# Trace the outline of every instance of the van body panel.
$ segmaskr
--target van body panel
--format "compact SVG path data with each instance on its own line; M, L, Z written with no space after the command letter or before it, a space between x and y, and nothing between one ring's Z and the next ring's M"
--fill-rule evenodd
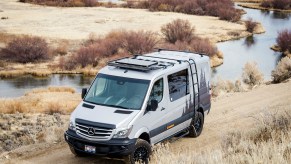
M128 125L129 122L135 117L138 112L141 112L138 110L130 110L131 113L129 114L116 113L116 111L127 111L122 109L109 107L99 105L89 104L95 106L94 109L90 109L83 107L82 108L82 103L88 103L86 102L82 102L76 109L74 115L76 120L77 118L82 119L94 122L98 122L103 123L112 124L116 125L116 128L123 127L124 125ZM108 117L109 115L110 117L110 118Z
M83 101L77 107L71 115L70 122L74 128L77 124L86 125L83 136L78 133L78 126L76 131L69 129L65 134L65 138L69 145L81 151L76 145L90 145L104 147L109 146L109 149L115 149L117 145L120 150L126 147L126 149L116 153L120 155L127 155L132 149L136 140L144 133L148 134L151 146L158 143L180 132L188 129L196 113L200 107L205 111L209 111L211 106L210 83L211 74L209 57L203 55L186 52L172 51L159 51L140 56L132 57L129 61L137 60L129 67L125 69L122 65L118 66L118 60L115 61L114 65L108 65L101 69L98 74L102 74L106 76L112 76L143 80L147 80L148 89L141 89L145 95L140 107L141 108L137 110L118 108L114 101L112 106L99 105L86 101L86 95ZM98 132L98 126L102 127L101 132L105 132L110 131L110 136L104 139L95 138L93 140L89 133L91 127ZM118 138L114 137L117 132L128 129L126 138ZM157 110L151 110L151 99L157 99L158 105ZM148 71L144 71L148 69L146 63L155 63L154 66L160 67ZM138 66L138 60L142 61L143 71L134 68ZM119 88L113 89L123 93L124 87L120 86ZM132 91L126 93L127 95L137 92L139 90ZM123 96L123 101L126 102L128 96ZM92 85L88 91L89 93L92 88ZM108 155L113 153L109 150ZM133 88L128 85L127 88ZM115 102L122 102L117 100ZM163 88L160 87L161 83ZM162 78L162 84L160 81Z

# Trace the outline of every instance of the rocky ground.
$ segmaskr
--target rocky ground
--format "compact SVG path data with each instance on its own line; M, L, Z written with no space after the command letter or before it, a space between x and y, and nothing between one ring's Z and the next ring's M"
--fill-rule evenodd
M4 152L10 151L20 147L32 144L45 143L56 143L63 142L63 133L68 126L69 115L63 115L56 113L51 115L45 114L32 114L22 113L10 114L6 114L0 113L0 154Z

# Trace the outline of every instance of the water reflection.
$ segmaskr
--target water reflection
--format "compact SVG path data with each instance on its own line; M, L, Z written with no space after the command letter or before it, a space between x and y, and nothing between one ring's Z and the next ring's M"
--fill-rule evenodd
M9 81L12 87L19 88L24 88L22 87L26 88L35 87L47 86L49 83L50 78L36 78L34 79L29 76L23 76L21 77L9 79Z
M251 48L250 47L255 45L256 41L253 35L246 37L244 43L244 45L248 46L247 47L247 48Z
M290 16L290 14L288 13L274 11L272 15L272 18L277 19L285 19L289 20Z
M52 86L67 86L75 88L77 92L81 92L81 89L85 87L89 87L94 78L95 77L85 77L81 75L65 74L54 74L50 76L45 78L36 78L32 76L24 76L16 78L6 79L1 79L0 82L0 97L15 97L24 95L24 93L32 89L43 87Z

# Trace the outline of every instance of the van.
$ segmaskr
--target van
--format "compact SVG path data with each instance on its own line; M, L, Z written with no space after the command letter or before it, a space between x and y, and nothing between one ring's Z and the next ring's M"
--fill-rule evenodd
M146 162L149 158L152 151L152 146L171 137L182 137L187 135L191 137L198 137L202 132L205 114L210 111L211 104L210 71L210 62L208 56L201 54L184 51L178 51L159 49L158 51L143 55L136 55L132 57L124 58L111 61L103 68L99 72L92 83L89 89L82 89L82 101L71 114L69 127L64 135L72 153L78 156L84 156L89 154L113 157L125 157L129 163L134 163L140 161Z

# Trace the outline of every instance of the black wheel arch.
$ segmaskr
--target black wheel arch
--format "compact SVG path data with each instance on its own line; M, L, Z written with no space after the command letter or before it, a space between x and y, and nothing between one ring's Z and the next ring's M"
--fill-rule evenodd
M146 141L150 144L151 142L150 141L150 137L148 133L145 132L143 133L139 136L139 139L142 139Z

